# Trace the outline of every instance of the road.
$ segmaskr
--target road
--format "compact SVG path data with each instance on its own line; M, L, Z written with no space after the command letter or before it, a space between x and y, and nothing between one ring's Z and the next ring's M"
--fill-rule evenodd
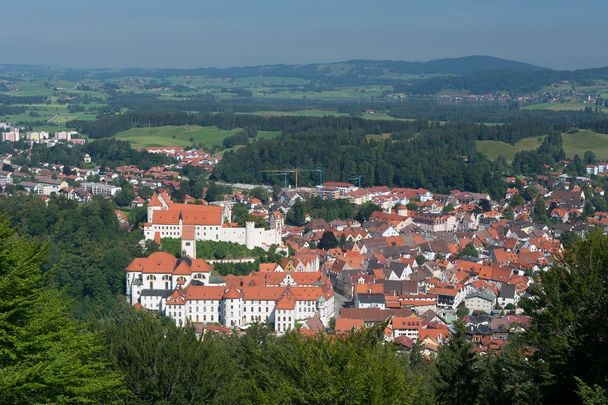
M340 310L343 306L344 302L346 302L347 301L345 297L334 291L335 295L334 294L335 312L335 317L338 317Z

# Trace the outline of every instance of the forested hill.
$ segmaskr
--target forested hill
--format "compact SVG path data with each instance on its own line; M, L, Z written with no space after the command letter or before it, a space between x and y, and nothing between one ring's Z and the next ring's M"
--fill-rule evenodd
M440 125L435 123L413 122L407 127L391 135L380 132L371 134L361 127L348 126L341 128L314 127L299 131L284 131L279 138L258 141L232 152L227 152L213 174L215 178L232 182L248 182L273 181L263 170L295 167L308 169L321 168L325 171L326 179L347 181L360 176L363 185L375 185L425 187L442 193L456 188L489 193L495 197L504 193L504 185L500 175L491 162L475 152L474 141L478 133L486 131L485 127L465 125ZM311 173L310 178L302 177L302 181L317 181Z
M583 83L595 80L606 80L608 76L608 68L585 69L570 71L555 70L526 63L487 56L476 55L457 58L447 58L421 62L386 60L353 60L337 62L300 64L285 64L216 68L205 67L201 68L179 69L168 68L76 69L44 66L0 65L0 75L21 79L21 73L26 72L36 77L52 76L66 80L78 81L92 79L107 81L128 77L169 80L177 76L202 77L209 79L234 80L246 78L287 78L298 81L303 81L317 89L338 86L362 86L373 85L392 86L395 90L411 94L435 94L447 90L466 91L477 94L506 91L513 95L537 91L547 85L567 80Z
M220 68L206 67L186 69L156 68L94 69L67 69L55 67L20 65L0 65L0 71L19 69L35 70L39 72L75 74L86 75L92 77L125 76L147 76L164 77L172 75L186 75L216 77L247 77L254 76L297 77L307 79L317 79L327 76L337 77L342 75L375 76L385 74L438 74L461 75L490 70L537 71L549 71L550 69L525 63L488 56L476 55L457 58L445 58L422 62L414 61L382 60L365 60L361 59L326 63L286 64L248 66Z

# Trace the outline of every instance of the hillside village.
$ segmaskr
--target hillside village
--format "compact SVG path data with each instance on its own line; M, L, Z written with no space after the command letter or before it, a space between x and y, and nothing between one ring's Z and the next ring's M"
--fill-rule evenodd
M456 318L464 321L467 336L479 352L500 351L510 334L523 332L529 323L520 306L537 274L549 270L562 249L564 236L608 225L608 212L589 210L588 198L605 193L594 179L605 172L606 163L587 166L590 177L573 178L557 171L551 176L506 178L509 187L503 199L493 200L486 194L455 190L443 195L421 188L359 187L350 183L328 181L314 187L282 188L265 203L245 190L228 192L220 201L199 200L187 195L179 203L171 199L185 177L179 172L183 166L198 165L206 171L219 161L200 150L188 151L175 147L150 149L173 158L176 163L144 170L134 166L100 167L83 155L83 169L45 163L23 171L11 162L11 155L4 155L0 182L5 193L32 193L47 201L57 195L85 203L96 196L112 200L121 191L120 182L129 183L135 194L126 209L116 209L117 219L130 229L129 209L147 207L147 219L136 226L143 228L145 238L160 246L161 251L134 260L125 270L127 300L132 306L167 316L178 325L194 325L198 334L208 331L225 333L246 329L256 322L269 323L278 335L294 329L304 334L330 333L341 336L361 328L384 324L385 339L408 351L418 341L426 355L433 355L449 336ZM232 262L197 257L197 241L218 241L276 250L283 258L273 263L257 262L258 270L246 275L220 275L214 269L214 262ZM327 220L304 213L304 224L289 223L293 212L311 200L347 201L357 207L371 207L368 217ZM245 206L253 221L243 227L230 221L235 205ZM162 249L166 239L179 239L181 253L176 256ZM149 195L139 192L145 189L157 190Z

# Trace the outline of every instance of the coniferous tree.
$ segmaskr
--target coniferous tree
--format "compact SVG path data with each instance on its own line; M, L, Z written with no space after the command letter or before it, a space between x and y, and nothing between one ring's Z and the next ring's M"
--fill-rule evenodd
M102 358L102 347L97 336L69 318L68 313L69 300L45 285L47 281L41 274L41 266L45 259L46 249L15 235L3 220L0 224L0 403L106 402L118 399L123 392L120 375L110 370L107 363Z
M286 220L289 224L297 226L301 226L305 224L305 216L303 203L298 199L293 205L288 212L286 216Z
M436 388L436 395L439 402L443 404L463 405L466 404L476 403L479 393L479 379L480 373L478 367L476 355L472 350L472 344L466 340L464 326L461 321L455 321L455 332L450 338L448 343L440 348L437 358L438 365L437 370L437 375L435 380Z
M545 403L572 403L578 401L576 376L589 387L597 386L604 389L608 388L605 371L608 367L608 348L605 343L608 339L608 265L608 237L600 231L593 231L588 234L586 239L575 239L569 250L550 271L542 272L541 283L531 289L532 298L521 303L533 319L532 327L527 334L527 340L533 350L532 360L541 379Z

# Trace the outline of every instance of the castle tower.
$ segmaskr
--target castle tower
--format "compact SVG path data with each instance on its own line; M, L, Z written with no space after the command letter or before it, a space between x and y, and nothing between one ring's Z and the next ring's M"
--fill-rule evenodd
M223 303L223 320L224 326L231 327L238 327L242 325L241 319L242 305L242 299L243 297L241 291L235 287L229 286L224 292L222 299Z
M253 222L246 222L245 236L246 246L249 249L253 249L255 246L255 223Z
M270 229L275 230L275 244L278 246L282 245L282 240L284 225L284 218L283 214L279 211L274 211L270 216Z
M192 258L196 258L196 246L195 225L182 225L181 251L183 255L184 254Z

